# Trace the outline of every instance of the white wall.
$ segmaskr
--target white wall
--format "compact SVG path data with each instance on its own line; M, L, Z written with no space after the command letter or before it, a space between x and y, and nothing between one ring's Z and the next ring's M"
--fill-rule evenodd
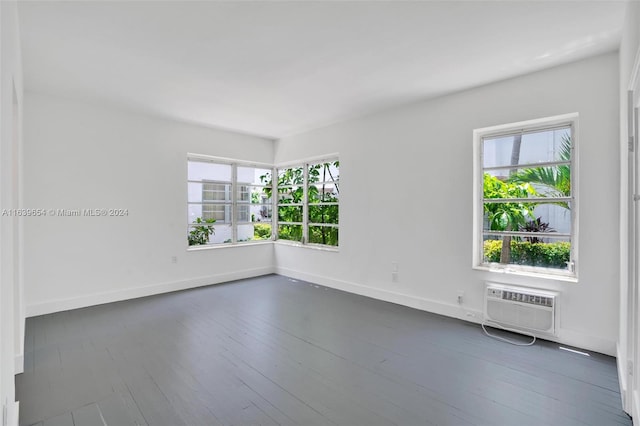
M187 218L187 152L269 163L273 160L273 142L269 140L183 124L114 109L28 93L25 100L24 169L24 207L38 209L128 208L127 217L38 217L25 219L24 235L25 279L25 295L28 316L218 282L273 272L273 249L271 244L187 252L186 228ZM172 263L172 256L177 256L177 263Z
M470 319L466 313L478 316L482 308L483 281L494 280L562 291L559 318L559 338L562 342L614 355L618 332L619 174L619 139L618 56L612 53L548 70L283 139L276 144L276 163L339 151L341 166L340 248L336 253L276 244L276 265L279 273L447 315ZM580 200L579 283L558 282L472 270L472 129L573 112L579 112ZM399 283L391 283L391 261L399 261ZM456 304L457 290L465 291L463 310Z
M10 210L19 206L20 192L22 78L19 31L16 6L15 2L0 2L0 152L0 210ZM22 358L24 335L24 315L20 266L20 220L15 217L0 215L0 341L2 342L0 354L0 405L7 414L7 425L18 425L18 405L14 402L15 396L14 375L22 371Z
M618 367L623 405L626 411L637 416L640 412L640 402L636 396L634 408L632 390L633 386L629 386L630 377L628 374L627 363L639 354L634 354L632 334L633 330L629 326L629 316L633 311L633 299L634 293L633 289L629 284L629 261L628 263L630 234L629 221L629 192L628 178L629 170L628 166L627 95L632 70L640 44L640 3L632 1L627 3L627 10L619 57L620 64L619 68L620 117L620 147L619 151L620 171L620 320L619 335L617 355L618 361ZM635 359L636 365L640 365L640 359ZM637 381L635 387L640 387L640 382Z

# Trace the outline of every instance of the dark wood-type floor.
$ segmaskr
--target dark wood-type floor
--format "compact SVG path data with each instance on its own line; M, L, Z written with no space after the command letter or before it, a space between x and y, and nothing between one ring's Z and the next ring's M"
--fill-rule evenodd
M131 425L342 425L349 426L402 425L595 425L631 425L631 420L621 410L615 359L595 353L589 357L557 349L559 345L543 341L531 347L516 347L486 337L477 325L273 275L259 278L48 315L27 319L25 372L16 378L22 425L126 426Z

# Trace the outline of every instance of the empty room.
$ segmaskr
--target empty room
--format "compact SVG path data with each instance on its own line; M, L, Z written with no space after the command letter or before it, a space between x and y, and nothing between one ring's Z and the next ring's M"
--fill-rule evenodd
M576 425L640 425L640 148L640 1L483 1L0 1L0 399L3 426L398 425Z

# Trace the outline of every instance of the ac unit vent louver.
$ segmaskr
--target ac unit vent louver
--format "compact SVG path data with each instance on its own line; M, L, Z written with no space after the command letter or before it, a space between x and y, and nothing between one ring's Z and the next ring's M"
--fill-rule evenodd
M522 287L509 286L492 283L486 283L484 314L485 320L489 325L493 323L507 327L533 332L555 335L555 313L558 293Z

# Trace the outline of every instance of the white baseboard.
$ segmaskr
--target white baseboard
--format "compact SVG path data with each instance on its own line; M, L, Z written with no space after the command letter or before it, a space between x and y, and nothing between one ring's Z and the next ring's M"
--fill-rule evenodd
M345 291L426 311L471 322L482 323L483 314L481 310L462 308L458 305L396 292L374 288L359 284L312 274L288 268L275 267L276 273L282 275ZM613 356L616 356L616 342L596 336L565 329L559 329L557 338L551 338L547 336L541 336L542 338L555 341L559 343Z
M616 341L589 334L561 328L558 332L558 338L553 340L563 344L580 348L614 357L616 356Z
M274 267L265 267L234 272L194 278L178 281L155 284L146 286L93 294L32 304L26 306L26 317L30 317L102 304L138 298L176 291L216 284L242 279L271 274L275 272Z
M14 360L14 374L20 374L24 372L24 355L25 354L21 353L20 354L16 354Z
M287 268L276 267L277 274L294 278L336 289L368 297L379 300L390 302L417 309L449 317L463 319L467 321L479 323L482 321L482 312L477 310L461 308L459 304L449 304L431 299L414 296L396 292L374 288L355 283L311 274Z

